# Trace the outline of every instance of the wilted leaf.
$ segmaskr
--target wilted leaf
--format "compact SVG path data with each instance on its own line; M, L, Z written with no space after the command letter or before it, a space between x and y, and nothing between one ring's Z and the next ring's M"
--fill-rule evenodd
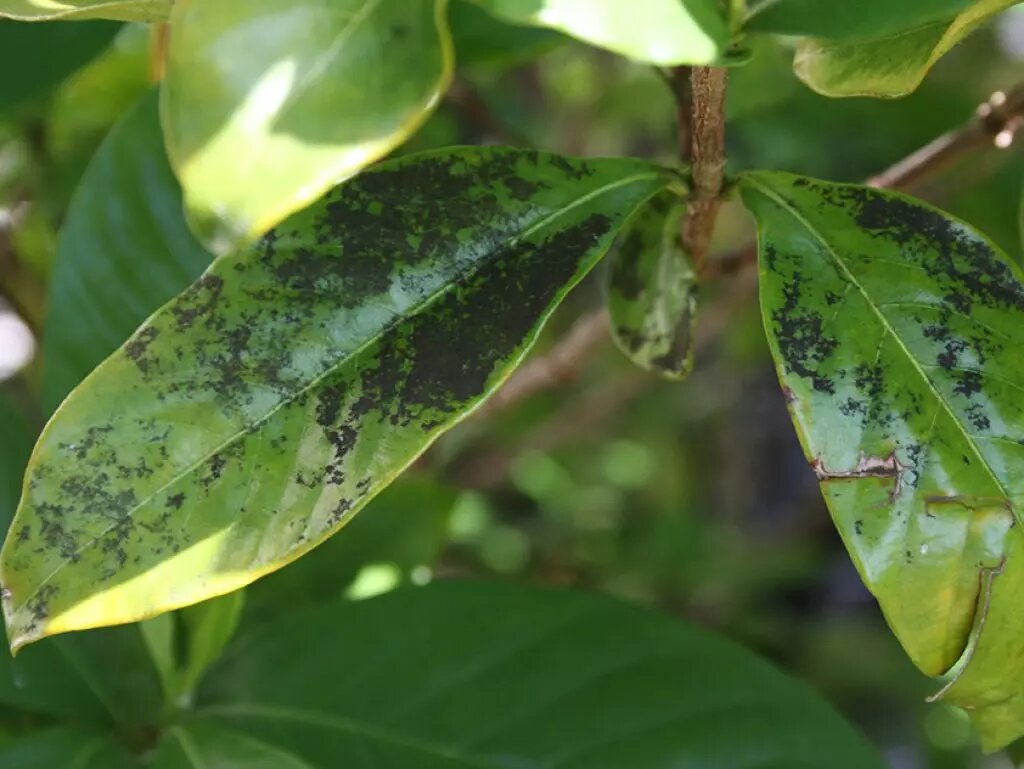
M759 223L762 313L796 427L838 528L862 576L912 660L927 674L946 677L945 700L968 708L988 747L999 747L1024 732L1024 636L1018 603L1024 577L1024 536L1017 521L1024 498L1024 402L1020 352L1024 347L1024 286L1016 269L998 249L963 223L905 196L858 186L824 183L784 174L756 173L743 178L743 196Z
M331 769L355 757L366 766L447 769L557 766L566 769L671 769L682 767L819 769L826 755L830 769L881 769L883 761L816 695L731 642L682 622L602 598L494 584L449 581L352 604L338 602L304 612L244 640L213 674L201 694L196 714L165 740L153 767L176 769L190 753L212 769L239 765Z
M558 30L591 44L639 61L662 65L693 64L707 64L717 61L729 46L730 30L717 0L553 0L474 0L481 6L498 16L515 23L547 27Z
M803 40L797 50L794 68L798 76L814 90L828 96L854 96L899 97L914 91L937 61L968 35L996 14L1015 4L1020 0L977 0L956 17L942 19L924 26L862 41L842 42L814 39Z
M365 502L500 383L533 343L541 325L569 289L595 264L633 211L676 179L671 173L634 160L579 161L530 151L470 147L411 156L364 174L288 221L255 246L220 259L193 285L154 316L66 400L42 435L31 461L28 486L0 560L8 631L14 648L52 633L134 620L232 591L298 557L344 525Z
M151 22L166 21L175 0L0 0L0 16L29 21L39 21L55 19L109 19L122 21Z
M759 0L751 5L746 25L749 30L847 40L868 39L895 32L903 31L951 17L969 6L974 0L858 0Z
M70 74L100 53L113 39L119 28L117 24L100 22L74 25L54 24L27 24L0 19L0 72L6 73L0 80L0 112L45 95Z
M219 0L181 0L175 6L167 75L163 89L163 114L168 151L183 187L193 229L217 254L255 239L293 212L313 202L335 184L390 152L421 125L449 84L453 62L443 0L248 0L242 3Z
M611 262L609 273L608 302L613 336L617 344L638 366L674 379L683 378L691 371L693 360L693 337L697 308L697 277L692 260L683 247L680 238L680 223L686 208L685 202L669 192L655 200L638 214L624 234Z
M159 123L157 95L155 91L147 95L113 128L93 158L74 195L60 233L45 328L43 400L47 413L51 412L79 381L120 345L145 318L192 282L212 260L189 232L183 216L180 189L166 160Z

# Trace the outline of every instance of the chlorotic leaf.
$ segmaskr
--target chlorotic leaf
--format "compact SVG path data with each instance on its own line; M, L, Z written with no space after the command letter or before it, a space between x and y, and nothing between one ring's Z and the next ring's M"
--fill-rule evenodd
M65 401L43 433L30 462L26 490L0 559L8 633L15 648L43 636L75 629L132 621L232 591L300 556L343 526L362 505L499 384L529 349L545 319L572 286L601 258L622 225L640 205L677 180L674 173L634 160L575 160L536 152L494 148L466 148L410 156L365 173L283 224L256 245L217 260L199 280L152 317Z
M184 220L180 190L165 155L159 123L156 91L144 96L112 130L94 156L73 197L59 236L44 337L43 405L51 413L70 390L130 335L146 317L196 279L213 258L195 241Z
M910 29L951 17L971 5L976 0L902 0L895 2L888 0L790 0L756 0L751 5L745 26L748 30L843 40L868 39Z
M1024 289L1019 272L995 246L962 222L906 196L859 186L824 183L781 173L746 174L741 183L744 200L758 221L762 310L768 338L796 427L837 526L858 570L908 654L924 673L944 677L943 699L968 709L988 748L998 747L1024 733L1024 635L1018 604L1024 578L1024 532L1018 522L1024 499L1024 403L1020 351L1024 345Z
M609 270L608 302L613 338L626 355L640 367L673 379L680 379L689 374L693 363L693 338L697 309L697 276L693 262L680 241L680 223L686 208L686 203L673 193L665 193L639 212L622 237L612 258Z
M135 22L157 22L166 21L170 13L174 0L0 0L0 16L25 21L41 21L57 19L106 19Z
M176 3L162 109L167 145L173 165L183 185L187 207L194 230L216 254L255 239L290 214L313 202L332 186L392 151L422 124L446 89L454 66L443 0L254 0L226 3L221 0L180 0Z
M882 759L816 695L742 648L687 623L613 601L570 592L473 582L441 582L359 602L334 602L299 613L240 640L201 689L196 710L158 749L154 769L178 769L190 753L199 758L193 764L212 767L255 766L335 769L340 757L359 756L365 766L447 769L559 766L565 769L671 769L685 767L817 769L826 755L830 769L882 769Z
M591 44L639 61L661 65L706 64L715 62L722 57L729 45L729 26L717 0L560 0L475 0L479 5L496 15L514 23L546 27L558 30Z
M865 96L894 98L908 94L916 89L937 61L968 35L996 14L1015 4L1020 0L977 0L955 17L942 19L924 26L862 41L834 41L809 38L799 44L794 64L797 75L815 91L832 97Z

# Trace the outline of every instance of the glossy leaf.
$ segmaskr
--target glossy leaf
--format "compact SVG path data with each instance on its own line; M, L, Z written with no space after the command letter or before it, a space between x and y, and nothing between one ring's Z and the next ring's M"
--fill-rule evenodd
M731 642L683 622L603 598L567 592L474 582L446 583L399 591L363 602L330 604L294 616L239 643L202 690L196 716L183 724L184 740L208 768L264 766L332 769L345 761L369 766L444 769L558 766L567 769L666 769L705 766L727 769L756 766L817 769L826 754L833 769L881 769L881 759L813 693ZM180 766L181 738L172 735L155 765L159 769ZM259 756L274 756L277 762L259 763Z
M937 61L968 35L996 14L1016 4L1019 0L977 0L956 17L943 19L925 26L863 41L841 42L813 39L802 41L798 48L794 68L799 77L813 89L827 96L854 96L899 97L914 91Z
M257 245L218 260L198 281L149 320L66 400L44 432L31 459L27 489L0 560L8 631L14 648L49 634L141 618L231 591L293 560L342 527L363 504L500 383L530 347L545 319L566 293L597 261L634 210L675 180L671 173L634 160L579 161L530 151L470 147L411 156L362 175L285 223Z
M65 769L141 769L141 765L120 745L112 735L71 728L53 728L0 744L0 769L54 769L58 767Z
M746 27L756 31L847 40L875 38L890 33L904 31L946 19L967 8L974 0L871 0L759 0L751 5Z
M163 115L168 151L185 191L187 208L195 231L217 254L254 239L293 212L313 202L335 184L389 153L421 125L448 86L453 62L443 0L249 0L243 3L226 3L221 0L181 0L175 6L167 75L163 89Z
M514 23L546 27L558 30L591 44L639 61L661 65L706 64L717 61L728 47L730 36L728 25L716 0L614 0L475 0L479 5L498 16Z
M119 28L117 24L101 22L71 25L55 24L27 24L0 19L0 72L8 73L0 80L0 113L23 103L46 95L65 78L99 54L113 39Z
M180 190L165 156L159 124L156 92L146 95L112 130L95 155L76 190L59 237L45 328L43 399L46 410L51 412L75 385L130 335L145 318L192 282L210 262L211 256L197 243L184 221Z
M166 20L175 0L0 0L0 16L27 21L39 21L57 19L107 19L138 22L158 22Z
M684 378L690 371L693 363L693 339L697 308L697 277L692 260L680 242L680 224L687 204L676 196L668 193L659 197L639 213L622 238L611 262L608 287L608 304L614 340L627 356L639 366L672 379Z
M944 700L969 708L986 746L997 747L1024 733L1024 635L1018 603L1024 577L1024 534L1017 521L1024 502L1024 406L1019 395L1024 385L1019 353L1024 345L1024 284L1018 271L997 248L965 224L908 197L858 186L824 183L784 174L756 173L743 178L743 197L759 224L762 313L796 427L836 524L857 567L911 658L926 674L945 677Z

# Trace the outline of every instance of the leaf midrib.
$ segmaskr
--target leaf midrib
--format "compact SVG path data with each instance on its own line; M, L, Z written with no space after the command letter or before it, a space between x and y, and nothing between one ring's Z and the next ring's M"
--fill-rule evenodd
M974 441L961 420L896 332L887 318L876 305L864 287L856 278L835 250L825 238L797 209L778 193L752 175L747 177L747 182L758 188L762 193L773 200L807 230L824 248L849 281L858 291L881 323L883 330L893 338L935 399L951 419L991 479L998 488L1005 499L1011 499L1008 491Z
M456 276L370 336L359 346L315 377L306 385L280 401L262 417L234 433L154 491L125 513L125 517L130 518L159 495L201 467L213 457L267 422L279 411L313 389L386 335L398 324L421 314L450 291L465 284L496 256L543 229L575 209L607 193L643 180L654 180L663 174L653 169L647 172L635 174L609 183L582 196L531 225L521 233L474 260L470 268ZM71 562L71 558L62 558L60 562L10 614L17 614L58 574ZM79 549L78 554L91 548L104 536L114 529L117 524L110 524ZM210 269L216 268L217 262Z

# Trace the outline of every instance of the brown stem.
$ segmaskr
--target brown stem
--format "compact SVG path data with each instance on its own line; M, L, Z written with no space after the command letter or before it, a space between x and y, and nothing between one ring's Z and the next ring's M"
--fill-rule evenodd
M682 227L683 244L699 268L703 264L710 242L717 216L724 176L725 158L725 104L728 69L716 67L694 67L690 74L691 87L690 154L691 170L694 187Z

